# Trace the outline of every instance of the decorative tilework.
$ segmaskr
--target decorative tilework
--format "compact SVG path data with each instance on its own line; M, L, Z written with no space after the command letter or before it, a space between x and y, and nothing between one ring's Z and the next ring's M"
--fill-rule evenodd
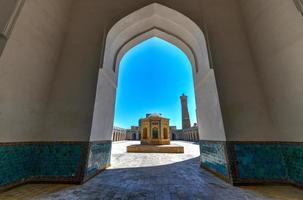
M299 186L303 186L303 143L281 142L238 142L200 141L201 165L222 176L228 178L230 173L230 180L234 185L248 184L272 182L281 183L291 183Z
M235 184L257 183L268 182L291 183L301 186L303 185L303 143L279 142L230 142L227 146L229 150L229 159L232 167L233 180Z
M202 166L203 166L225 177L229 176L227 163L225 151L225 146L224 142L200 141L200 146L201 162Z
M0 149L0 167L1 171L0 176L0 187L15 182L24 180L32 176L35 172L32 163L33 159L32 152L34 151L34 147L31 145L18 145L16 146L1 146Z
M88 161L86 170L85 175L85 179L89 178L93 176L99 172L99 171L104 169L108 166L110 165L111 149L111 141L106 141L102 142L94 142L90 144Z
M77 144L43 144L39 145L38 149L34 152L35 156L34 156L37 160L36 162L38 167L36 167L34 176L50 176L71 177L75 177L80 173L81 169L81 162L82 164L81 155L82 155L83 145Z
M302 186L303 184L303 144L301 143L296 143L294 144L284 144L282 145L284 161L286 166L287 166L288 179L292 182L294 183Z
M52 179L57 180L58 178L62 179L66 179L79 182L81 177L83 163L85 162L86 143L55 143L16 143L0 145L0 189L19 182L24 182L28 180L37 180L35 178L47 180Z
M273 144L235 144L235 150L238 176L244 179L248 179L273 180L273 181L278 180L286 180L287 176L286 166L283 159L282 150L279 145Z

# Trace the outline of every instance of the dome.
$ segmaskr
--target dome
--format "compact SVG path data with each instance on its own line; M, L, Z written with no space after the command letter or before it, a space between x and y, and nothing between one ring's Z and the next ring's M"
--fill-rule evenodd
M162 114L160 113L150 113L145 115L147 116L145 117L162 117Z

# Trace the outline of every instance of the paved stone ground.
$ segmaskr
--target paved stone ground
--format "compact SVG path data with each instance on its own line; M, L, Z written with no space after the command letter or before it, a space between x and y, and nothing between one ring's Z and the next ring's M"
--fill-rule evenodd
M131 141L127 142L117 142L113 143L112 158L112 167L100 174L83 185L70 188L51 194L40 199L48 200L49 199L77 199L81 200L108 199L129 199L133 200L140 199L164 200L168 199L179 200L177 199L186 200L196 199L213 200L218 200L222 199L226 200L261 199L268 199L262 195L236 187L230 185L212 175L199 167L199 145L188 142L173 142L173 143L185 146L185 154L148 154L126 153L126 145L135 144L139 142Z

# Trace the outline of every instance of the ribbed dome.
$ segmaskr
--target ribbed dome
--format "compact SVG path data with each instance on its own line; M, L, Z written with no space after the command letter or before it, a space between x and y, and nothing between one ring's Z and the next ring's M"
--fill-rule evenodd
M145 117L162 117L162 114L160 113L150 113L145 115L147 116Z

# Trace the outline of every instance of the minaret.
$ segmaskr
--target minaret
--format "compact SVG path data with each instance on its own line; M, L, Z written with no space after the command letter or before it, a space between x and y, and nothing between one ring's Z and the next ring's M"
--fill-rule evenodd
M189 115L187 101L187 96L183 94L181 95L183 96L180 96L181 101L182 115L182 129L190 128L191 127Z

